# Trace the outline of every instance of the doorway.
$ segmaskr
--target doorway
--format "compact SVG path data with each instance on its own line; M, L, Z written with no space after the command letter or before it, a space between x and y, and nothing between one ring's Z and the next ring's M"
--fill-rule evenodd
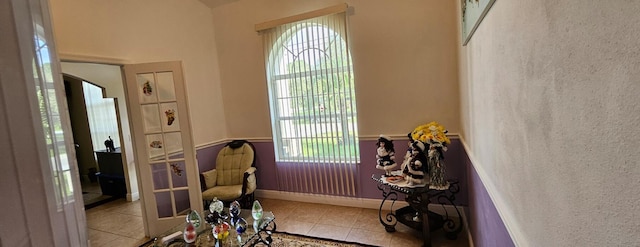
M106 97L104 88L82 79L68 75L63 75L64 84L73 136L77 163L85 209L91 208L119 198L125 198L127 192L125 182L123 164L121 156L121 144L117 119L116 106L117 99Z
M116 178L110 176L103 176L104 182L123 184L122 177L124 177L124 189L120 188L118 191L126 190L124 196L127 201L136 201L140 199L140 195L138 191L138 177L136 172L134 155L127 106L127 102L125 97L124 84L121 65L92 62L78 61L62 61L60 64L65 79L74 78L77 80L89 82L101 88L103 98L109 98L114 100L115 108L117 129L111 138L119 149L120 155L114 155L116 160L110 159L109 163L121 163L121 168L116 171L111 170L102 176L116 173L120 177ZM99 145L94 150L86 152L87 162L95 161L97 157L105 148L103 142L109 138L109 133L107 136L101 137L96 141ZM80 171L80 177L90 182L92 178L89 178L90 170ZM92 147L92 143L86 140L84 144L80 144L80 148L87 147ZM86 111L84 105L81 111ZM99 184L100 178L96 176ZM70 105L69 110L74 108ZM88 126L85 122L83 126Z
M136 201L144 194L144 199L140 203L143 216L145 236L155 235L184 220L184 213L189 209L202 210L195 153L191 132L182 71L182 66L179 61L142 64L112 65L85 62L61 62L62 73L89 81L103 87L106 97L116 98L118 124L121 143L122 161L127 191L126 197L127 201ZM127 83L123 83L125 71ZM139 194L137 186L141 186Z

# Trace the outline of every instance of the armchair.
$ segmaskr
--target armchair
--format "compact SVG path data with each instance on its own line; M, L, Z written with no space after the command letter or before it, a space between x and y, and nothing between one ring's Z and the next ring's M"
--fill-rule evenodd
M235 140L228 143L220 150L216 159L216 168L205 172L200 173L200 178L203 202L206 209L209 203L215 198L226 203L236 200L239 201L243 208L249 208L254 199L253 193L257 187L256 182L255 169L255 149L251 143L243 140Z

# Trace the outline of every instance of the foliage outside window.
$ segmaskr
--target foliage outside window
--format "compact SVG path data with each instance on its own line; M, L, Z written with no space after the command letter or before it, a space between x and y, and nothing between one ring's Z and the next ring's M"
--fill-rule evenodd
M357 163L359 159L354 83L351 60L349 53L344 25L337 27L335 21L330 21L331 17L321 17L281 26L266 35L274 35L272 47L268 56L267 67L272 123L277 161L299 161L337 163Z

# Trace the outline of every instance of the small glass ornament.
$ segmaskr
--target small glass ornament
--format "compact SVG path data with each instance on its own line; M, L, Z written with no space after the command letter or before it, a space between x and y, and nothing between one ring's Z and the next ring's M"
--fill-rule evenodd
M241 211L241 207L238 201L234 201L230 204L229 211L230 216L232 219L240 217L239 216Z
M196 228L191 222L187 222L183 233L183 237L186 243L191 243L195 242L197 234L196 233Z
M240 235L246 231L247 227L247 223L245 219L241 218L240 218L236 221L235 226L235 228L238 235Z
M216 225L212 228L213 236L217 239L221 241L224 241L227 237L229 234L230 225L228 223L224 222L221 223Z
M216 212L221 213L223 210L224 206L223 202L219 200L216 198L214 198L210 204L209 207L210 212Z
M199 227L201 222L201 218L199 214L195 210L191 210L189 214L187 215L186 220L186 221L191 223L197 228Z
M253 223L253 228L255 232L260 232L261 226L263 225L264 221L261 219L257 220L256 219Z
M258 200L255 200L252 207L252 216L256 221L262 218L263 214L263 210L261 205Z

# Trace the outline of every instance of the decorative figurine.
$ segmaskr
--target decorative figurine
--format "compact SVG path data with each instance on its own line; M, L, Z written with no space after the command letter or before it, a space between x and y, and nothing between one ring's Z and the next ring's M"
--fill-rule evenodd
M165 114L167 118L167 125L170 126L174 122L175 118L175 110L171 109L169 109L165 111Z
M115 152L114 142L113 141L110 136L109 136L107 140L106 139L104 143L106 147L106 151L109 152Z
M430 189L443 190L447 189L449 185L445 178L445 171L444 154L447 150L447 146L451 143L450 139L446 135L448 132L445 127L434 121L418 126L410 133L410 139L420 141L425 145L424 151L427 157L427 163L421 162L424 164L428 164L424 170L428 175L429 181L428 181Z
M413 139L411 133L409 133L408 136L409 140L407 143L407 150L404 156L403 161L401 165L400 170L404 172L407 166L410 162L411 161L412 149ZM403 177L407 177L406 176L403 172Z
M183 239L184 239L186 243L191 243L195 242L197 235L196 228L191 222L187 222L183 233Z
M389 177L391 176L391 169L395 168L397 165L394 160L395 160L395 152L392 140L388 136L380 135L376 144L377 148L376 158L377 160L376 168L385 171L384 176Z
M425 150L425 144L420 141L415 140L412 144L412 148L411 157L409 162L404 169L402 173L406 175L407 184L410 186L421 185L425 184L425 177L425 173L428 174L428 161L427 157L424 152Z
M446 190L449 186L449 182L445 178L445 173L444 152L448 150L446 146L448 139L445 135L448 131L442 129L435 125L429 126L429 131L434 138L429 140L428 160L429 164L429 171L430 183L429 188L439 190Z
M186 217L186 222L188 222L192 223L195 228L197 228L199 227L201 222L201 218L199 214L198 214L196 210L191 210L189 214Z
M230 225L226 222L223 222L213 226L212 232L215 239L216 238L218 240L223 241L226 239L229 234Z
M252 216L256 222L257 221L261 219L262 219L263 214L263 210L261 205L258 200L255 200L252 207Z

